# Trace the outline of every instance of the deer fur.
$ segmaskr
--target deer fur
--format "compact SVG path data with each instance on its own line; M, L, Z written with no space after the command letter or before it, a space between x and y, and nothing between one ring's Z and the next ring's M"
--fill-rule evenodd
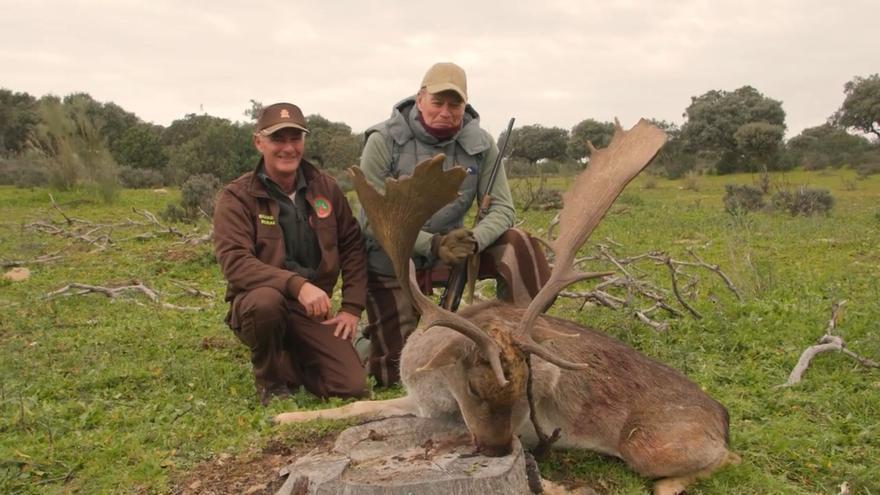
M488 455L508 455L515 434L528 446L545 441L536 425L562 429L555 447L592 450L621 458L636 472L655 481L655 495L680 494L689 484L726 465L738 462L740 457L728 450L728 415L726 409L678 371L649 358L603 332L539 313L565 284L591 276L571 271L571 259L629 180L648 164L666 138L660 131L643 120L629 132L618 128L608 148L593 151L590 167L567 193L556 262L550 281L527 309L496 301L467 307L455 314L439 309L415 290L408 261L416 231L435 210L452 200L464 173L458 168L442 171L443 155L419 165L411 178L386 181L385 197L368 187L357 169L353 171L355 186L372 224L378 226L378 237L393 263L407 294L422 315L419 329L408 338L401 355L401 379L408 395L384 401L359 401L334 409L283 413L274 418L279 423L352 417L377 418L405 414L463 422L471 433L477 449ZM583 196L591 191L602 191L597 200ZM527 388L530 377L532 394L530 403Z
M532 360L534 403L540 424L561 428L561 436L554 448L586 449L621 458L632 469L646 478L657 479L654 494L679 494L687 485L726 465L738 463L739 458L728 450L728 414L723 406L711 398L683 374L644 355L607 334L568 321L544 315L537 318L535 325L549 332L567 331L578 336L542 340L542 345L565 358L590 365L586 370L564 370L533 355ZM416 331L407 341L401 357L401 375L407 396L385 401L362 401L334 409L285 413L275 416L278 422L298 422L321 418L359 417L372 419L405 414L464 422L475 437L477 448L487 454L507 454L514 434L527 446L535 446L538 437L530 420L524 379L511 380L511 401L492 401L499 386L489 365L470 339L446 327L435 327L427 331ZM522 317L525 309L495 301L466 307L460 313L482 328L502 328Z

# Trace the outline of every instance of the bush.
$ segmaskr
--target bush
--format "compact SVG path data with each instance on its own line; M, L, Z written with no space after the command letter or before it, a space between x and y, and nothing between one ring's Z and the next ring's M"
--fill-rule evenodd
M143 189L160 187L164 185L164 178L163 173L155 169L137 168L126 166L119 167L119 182L123 187L133 189Z
M833 206L834 199L828 190L822 189L810 189L802 186L792 190L781 190L774 194L772 202L775 209L788 212L793 216L799 215L804 216L810 216L814 214L828 214Z
M160 214L163 219L175 222L191 222L197 219L204 212L209 218L212 216L215 197L220 188L220 182L218 178L210 174L197 174L189 177L181 187L181 204L168 204Z
M160 217L165 220L171 222L184 223L192 221L192 218L188 216L186 212L179 204L169 203L164 210L159 213Z
M725 210L732 215L736 215L759 210L765 207L762 191L758 188L747 185L725 184L725 195L723 199Z
M701 186L700 181L700 175L696 170L691 170L686 173L683 181L683 185L684 189L692 191L699 191Z
M857 175L861 178L866 178L871 175L876 174L880 174L880 161L875 161L873 162L863 163L856 168Z
M181 187L181 204L184 210L193 218L197 217L200 210L207 214L210 217L213 213L214 198L220 188L220 182L218 178L210 174L197 174L188 178Z
M49 176L45 167L41 161L36 159L28 160L16 158L0 160L0 185L12 185L19 188L29 188L49 185Z
M666 178L672 180L680 179L685 176L688 172L694 171L697 165L696 158L692 155L679 154L673 157L669 157L662 160L658 159L650 165L650 168L661 174Z
M505 162L507 169L507 173L508 177L528 177L537 175L537 170L526 160L518 158L507 158Z

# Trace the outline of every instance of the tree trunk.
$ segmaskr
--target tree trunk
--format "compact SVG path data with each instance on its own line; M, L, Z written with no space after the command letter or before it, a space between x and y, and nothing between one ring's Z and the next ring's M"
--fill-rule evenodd
M434 419L399 417L372 422L349 428L340 434L333 448L328 452L312 452L289 466L289 476L277 495L321 494L364 495L449 494L502 495L531 493L527 480L523 450L518 440L514 439L514 450L510 455L502 457L489 457L474 455L469 433L462 425Z

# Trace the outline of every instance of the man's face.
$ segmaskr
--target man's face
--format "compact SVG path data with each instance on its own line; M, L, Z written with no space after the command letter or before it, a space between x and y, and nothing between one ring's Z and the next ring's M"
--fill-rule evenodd
M452 128L458 128L461 124L465 109L465 104L457 93L453 91L447 91L431 94L424 90L418 93L416 105L421 114L423 122L430 127L443 129Z
M260 134L254 134L254 144L263 157L267 175L273 178L288 177L296 173L303 155L305 136L301 130L293 128L283 128L268 136L264 136Z

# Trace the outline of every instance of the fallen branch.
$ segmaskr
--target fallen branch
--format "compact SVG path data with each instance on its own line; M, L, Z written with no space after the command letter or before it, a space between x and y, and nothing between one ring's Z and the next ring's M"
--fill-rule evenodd
M813 357L823 352L838 351L854 359L863 366L878 368L880 365L872 360L864 358L845 348L846 344L841 337L833 335L833 332L836 327L846 301L845 300L832 304L832 315L825 330L825 334L818 340L817 344L806 349L801 355L796 365L790 374L786 383L777 387L790 387L800 382Z
M660 322L650 316L660 308L676 317L682 317L685 313L666 301L673 296L681 308L698 320L703 317L687 300L693 298L698 278L685 272L682 268L700 268L710 270L722 279L724 283L737 299L742 300L742 297L728 276L716 265L706 263L689 248L688 253L697 261L684 261L675 259L660 251L652 251L627 257L618 257L611 248L624 247L611 239L606 239L595 246L597 252L575 259L575 266L590 262L601 262L610 263L619 275L606 278L591 290L582 292L564 291L559 294L560 297L583 299L581 309L590 301L616 310L635 307L637 300L650 300L652 305L648 310L630 309L636 318L658 331L662 331L668 329L668 324ZM646 261L665 266L670 276L671 291L657 286L645 280L649 274L638 265ZM625 297L612 296L608 290L625 291ZM558 220L554 219L547 231L551 233Z
M57 260L62 259L64 255L60 255L60 250L58 252L42 255L30 260L5 260L0 263L1 268L9 268L22 267L28 265L46 263Z
M144 218L146 221L137 221L127 217L124 222L114 223L98 223L72 217L65 213L50 194L51 205L64 219L61 223L52 220L44 221L38 221L27 224L26 227L41 233L63 237L82 242L95 247L97 251L103 251L117 242L135 240L143 241L165 236L171 236L179 239L178 244L188 244L193 245L210 241L212 237L212 229L205 233L196 232L191 234L185 234L172 226L163 224L156 215L145 209L131 208L134 213ZM141 227L154 226L159 229L151 232L144 232L117 239L110 237L114 230L122 228ZM207 216L205 212L201 210L201 214Z
M115 299L121 295L128 292L134 292L144 294L152 302L159 305L164 308L185 311L200 311L204 308L194 307L180 306L160 301L160 296L158 292L138 281L134 284L116 287L108 287L77 283L72 283L54 291L48 293L43 296L44 299L53 299L59 297L77 296L92 293L98 293L106 296L111 299Z
M175 280L170 280L172 284L182 288L184 292L189 295L199 297L203 297L212 300L216 299L216 294L213 292L207 292L200 289L196 287L191 286Z

